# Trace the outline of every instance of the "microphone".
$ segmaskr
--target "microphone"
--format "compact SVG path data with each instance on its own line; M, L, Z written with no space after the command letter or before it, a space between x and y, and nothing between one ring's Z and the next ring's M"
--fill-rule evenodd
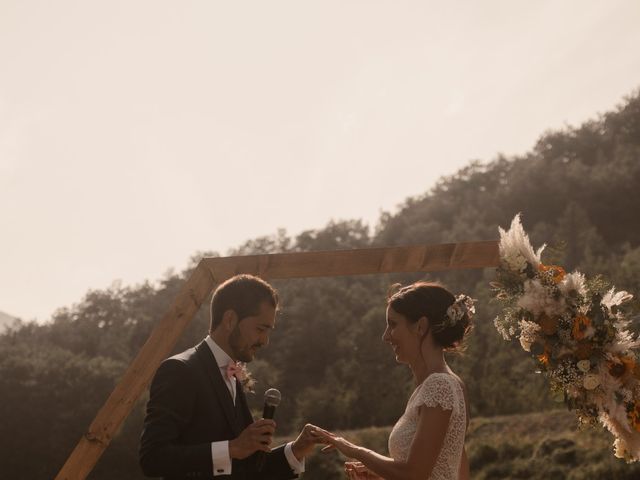
M281 400L281 395L280 391L274 388L270 388L265 392L264 396L263 419L273 419L275 414L275 409L279 404ZM258 451L257 454L257 465L256 463L258 473L263 470L266 459L266 452L262 451Z

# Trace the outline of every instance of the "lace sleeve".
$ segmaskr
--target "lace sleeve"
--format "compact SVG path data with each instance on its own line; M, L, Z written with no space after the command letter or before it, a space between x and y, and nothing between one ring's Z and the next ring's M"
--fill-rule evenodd
M453 410L454 404L454 392L449 375L443 374L431 374L425 381L418 392L413 402L416 407L424 406L431 407L439 406L445 410Z

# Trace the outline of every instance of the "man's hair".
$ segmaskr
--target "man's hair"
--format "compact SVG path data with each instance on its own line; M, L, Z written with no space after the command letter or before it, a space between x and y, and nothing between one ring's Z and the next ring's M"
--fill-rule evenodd
M221 323L224 313L229 310L233 310L237 315L239 320L258 314L261 306L265 302L275 308L277 308L279 300L277 292L273 287L263 280L251 275L243 274L232 277L218 286L213 295L210 308L211 315L210 326L210 331L212 331Z

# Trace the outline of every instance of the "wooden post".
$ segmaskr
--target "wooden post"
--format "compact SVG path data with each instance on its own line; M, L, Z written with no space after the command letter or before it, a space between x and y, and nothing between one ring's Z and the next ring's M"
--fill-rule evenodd
M122 423L126 419L138 398L147 387L160 363L166 358L189 323L211 291L214 285L212 277L207 268L200 262L177 296L169 310L154 329L136 357L131 364L73 451L56 477L57 480L83 480L91 471L111 441L114 434Z
M398 272L418 272L495 267L499 264L498 241L477 242L423 246L410 246L315 252L302 252L231 257L204 258L198 265L179 293L168 312L154 329L140 351L79 442L57 475L56 480L84 480L91 471L110 442L114 434L129 414L135 403L150 382L158 366L169 354L180 336L209 294L216 285L236 274L247 273L270 279L391 273Z

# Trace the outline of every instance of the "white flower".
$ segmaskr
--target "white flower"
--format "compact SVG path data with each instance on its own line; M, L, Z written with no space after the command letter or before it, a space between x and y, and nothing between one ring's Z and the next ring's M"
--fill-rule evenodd
M626 445L622 439L618 438L614 441L614 453L615 457L620 458L622 459L626 457L627 451Z
M532 264L535 269L540 263L540 256L544 248L544 244L536 253L534 251L520 221L520 213L513 218L510 228L506 231L501 228L499 229L500 235L500 239L499 246L500 256L510 269L515 270L519 272L523 270L527 262Z
M510 255L503 257L503 261L507 265L509 270L515 271L520 273L525 270L527 265L527 261L522 255L518 254L510 254Z
M515 334L515 330L514 326L510 323L512 319L506 319L499 316L494 319L494 325L497 330L502 336L504 340L511 340Z
M617 292L612 288L604 295L600 303L605 306L609 309L613 306L618 306L629 301L633 298L633 295L625 291L621 291Z
M585 372L585 373L590 371L591 365L590 361L585 359L578 362L577 361L577 366L580 371Z
M573 272L566 275L562 281L558 284L558 288L564 296L569 296L569 292L574 291L582 298L586 297L587 293L587 289L585 283L585 278L583 274L578 272Z
M448 318L447 324L454 325L460 321L463 317L466 311L462 305L455 303L447 308L446 314Z
M522 347L525 351L530 352L531 346L538 338L538 333L542 327L536 323L525 320L521 320L519 323L521 333L519 337L520 343Z
M466 314L471 318L475 313L474 300L464 294L460 294L455 299L454 303L448 307L446 314L445 325L450 326L456 325L464 316Z
M588 390L593 390L599 386L600 384L600 379L598 375L594 374L588 374L584 376L583 384L584 388Z
M566 306L564 298L558 300L554 299L549 290L537 280L528 280L524 282L524 293L517 303L518 306L531 312L536 316L542 313L544 313L551 317L554 316L560 316L564 313Z
M628 321L619 321L615 322L616 332L615 339L609 344L605 346L605 351L612 353L616 353L621 354L633 350L637 350L640 345L640 337L634 339L634 335L625 328L629 323Z
M621 427L628 432L632 431L628 421L628 416L627 412L626 407L623 403L622 403L615 400L608 402L608 414L610 418L615 420L619 425Z

